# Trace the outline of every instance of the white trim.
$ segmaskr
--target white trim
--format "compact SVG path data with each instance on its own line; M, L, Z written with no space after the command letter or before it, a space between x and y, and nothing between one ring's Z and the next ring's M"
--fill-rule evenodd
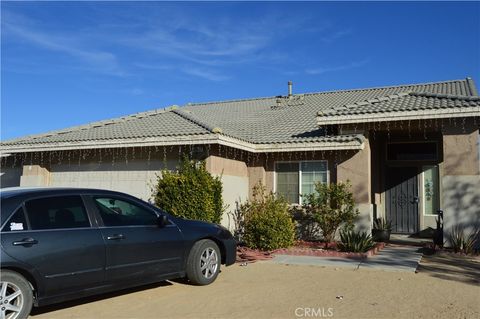
M317 124L321 126L323 125L340 124L367 123L375 122L392 121L417 120L422 119L436 119L447 118L470 117L480 116L480 107L462 107L462 109L457 111L450 109L437 109L418 111L410 111L390 112L374 114L369 113L365 114L357 115L354 114L350 115L325 116L320 114L317 117Z
M326 183L329 184L330 182L330 172L328 164L328 160L324 159L319 159L321 160L301 160L279 161L274 161L274 170L273 187L273 191L276 195L277 189L277 175L276 164L279 163L297 163L298 165L298 195L299 193L298 202L296 203L289 203L292 205L301 205L301 197L302 191L301 193L302 183L302 174L301 163L314 162L325 162L326 166Z
M58 151L88 149L136 147L159 146L199 145L212 144L218 144L254 153L277 152L296 152L311 151L334 150L360 150L364 148L364 142L357 141L341 142L302 142L300 143L256 144L218 134L210 134L199 136L182 136L159 138L150 138L126 140L124 139L110 140L107 142L98 141L76 142L68 142L31 145L22 145L10 147L2 147L10 153L17 153L47 151Z

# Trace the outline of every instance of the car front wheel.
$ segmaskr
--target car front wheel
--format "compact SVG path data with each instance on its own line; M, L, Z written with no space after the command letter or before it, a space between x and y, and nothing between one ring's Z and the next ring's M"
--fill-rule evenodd
M196 285L207 285L214 282L220 271L221 257L219 248L216 243L211 240L205 239L206 240L201 240L195 243L190 252L187 262L186 273L190 282Z
M22 276L15 272L7 270L2 270L0 276L1 277L0 284L0 318L11 319L22 319L27 318L31 310L33 302L33 293L27 280Z

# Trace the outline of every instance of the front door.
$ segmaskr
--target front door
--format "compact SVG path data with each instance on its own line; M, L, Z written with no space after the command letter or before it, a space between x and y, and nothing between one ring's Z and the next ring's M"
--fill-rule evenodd
M404 233L411 234L419 231L419 227L418 204L419 200L418 193L418 182L417 178L418 172L418 167L387 167L386 184L387 188L386 193L386 219L392 221L392 232L397 233Z

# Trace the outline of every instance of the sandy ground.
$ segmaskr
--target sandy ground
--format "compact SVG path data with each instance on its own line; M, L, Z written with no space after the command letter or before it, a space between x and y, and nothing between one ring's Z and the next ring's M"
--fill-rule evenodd
M175 282L167 282L160 284L103 296L36 310L32 318L217 318L311 318L315 317L352 318L480 318L480 267L480 263L475 262L459 270L453 265L444 268L445 260L427 259L425 265L429 268L421 268L419 273L393 272L312 266L274 264L267 262L260 262L243 267L236 265L224 269L216 282L209 286L197 287ZM344 296L338 300L336 296Z

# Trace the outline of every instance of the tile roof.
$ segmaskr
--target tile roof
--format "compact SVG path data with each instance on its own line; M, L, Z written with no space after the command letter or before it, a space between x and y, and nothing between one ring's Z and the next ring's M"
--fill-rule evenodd
M357 112L381 112L399 109L419 110L426 107L460 107L467 105L478 104L478 99L469 97L478 96L473 80L468 78L463 80L372 88L300 94L289 97L284 96L189 104L183 107L151 111L51 132L44 134L34 135L1 142L0 148L7 151L17 148L35 147L39 145L54 145L60 143L104 143L112 140L119 141L134 141L160 138L164 140L168 138L172 139L197 137L224 136L254 145L296 143L340 143L361 142L361 136L355 135L325 136L325 131L318 126L317 115L353 115Z
M145 138L154 137L161 137L187 135L201 135L212 134L209 130L190 121L187 120L172 110L158 110L140 113L114 119L95 122L85 125L45 133L2 142L1 146L25 144L41 144L84 141L93 141L117 139Z
M431 117L429 118L448 117L455 116L456 113L461 116L467 116L467 114L480 116L480 97L449 94L443 94L423 92L403 92L343 105L320 111L318 114L318 125L334 123L355 123L367 121L384 120L387 118L405 117L409 115L413 118Z

